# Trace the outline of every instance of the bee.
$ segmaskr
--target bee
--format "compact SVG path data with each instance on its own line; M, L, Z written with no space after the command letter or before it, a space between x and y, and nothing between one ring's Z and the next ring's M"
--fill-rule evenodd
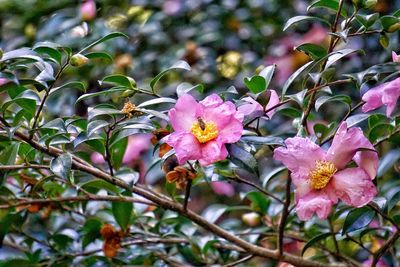
M202 118L200 117L198 117L197 120L200 127L203 132L206 128L206 124Z

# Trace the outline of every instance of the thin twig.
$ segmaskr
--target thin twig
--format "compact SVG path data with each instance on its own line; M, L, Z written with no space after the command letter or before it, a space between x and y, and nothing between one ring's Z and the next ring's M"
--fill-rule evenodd
M255 256L251 255L248 255L240 259L233 262L229 263L225 265L222 266L224 267L233 267L248 261L252 259Z
M278 241L277 239L278 245L278 249L280 256L283 252L283 247L284 231L286 223L286 220L288 216L289 212L290 201L291 195L290 197L291 181L291 177L290 172L287 179L285 194L285 201L278 230Z

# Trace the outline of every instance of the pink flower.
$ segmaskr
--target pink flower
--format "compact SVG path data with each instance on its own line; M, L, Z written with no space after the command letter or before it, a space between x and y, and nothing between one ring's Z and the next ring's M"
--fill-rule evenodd
M366 205L378 193L372 181L376 175L378 164L378 156L373 146L363 134L362 130L356 127L347 129L347 123L343 122L336 133L330 148L326 151L314 143L308 138L303 138L299 137L289 138L285 141L286 147L281 147L274 150L274 159L282 161L291 172L291 176L296 189L295 193L296 211L301 220L309 220L315 212L320 219L326 219L330 213L332 207L340 199L350 206L359 207ZM352 160L359 166L348 168L346 166Z
M80 13L83 20L88 21L93 20L96 16L96 4L94 0L88 0L82 4L80 9Z
M264 108L263 110L263 106L251 97L246 97L242 99L242 100L246 102L246 103L238 107L238 111L244 114L244 116L248 116L251 115L256 116L259 114L263 114ZM275 90L269 90L271 93L269 101L267 105L266 106L265 110L268 110L280 103L279 98L279 97ZM275 114L276 108L272 110L271 110L266 113L266 115L270 118Z
M400 56L398 55L393 51L392 52L392 58L393 62L400 62Z
M214 181L216 182L211 182L211 186L214 192L219 195L224 195L230 197L234 196L235 192L234 187L230 183L219 181Z
M166 142L175 149L179 164L182 164L188 160L198 160L203 165L208 165L226 158L228 154L225 144L238 142L242 134L243 128L242 122L243 118L243 114L237 111L234 104L229 101L224 102L218 95L214 94L207 97L202 101L198 103L190 94L183 94L178 100L175 106L169 112L170 123L175 131L166 137Z
M363 95L362 100L366 102L362 107L362 112L367 112L378 108L384 105L387 106L386 113L386 117L390 117L396 106L397 101L400 96L400 77L392 81L387 82L373 88L368 91Z
M140 155L149 148L151 143L150 140L152 136L151 134L137 134L135 135L129 136L128 140L128 144L124 155L122 160L124 164L129 164L138 159L140 159ZM97 164L101 164L105 163L104 156L97 152L91 154L91 159L93 163Z

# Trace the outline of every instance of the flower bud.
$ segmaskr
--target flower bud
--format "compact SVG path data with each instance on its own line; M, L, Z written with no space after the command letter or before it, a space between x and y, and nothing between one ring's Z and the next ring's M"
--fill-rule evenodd
M87 21L93 20L96 16L96 4L94 0L88 0L84 3L83 3L80 9L80 12L82 20Z
M70 60L70 65L76 67L80 67L86 65L86 64L89 60L88 58L81 54L76 54L72 56Z
M254 227L260 224L261 220L261 219L258 213L254 212L250 212L242 215L242 221L249 226Z

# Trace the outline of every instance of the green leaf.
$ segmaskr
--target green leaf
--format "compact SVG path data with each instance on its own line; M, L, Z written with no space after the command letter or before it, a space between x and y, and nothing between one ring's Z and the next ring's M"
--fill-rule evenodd
M70 154L68 154L64 153L66 154L61 154L61 155L51 160L50 167L51 171L56 175L65 179L67 179L69 174L71 170L72 164L72 158Z
M168 103L174 104L176 103L176 99L165 97L161 97L159 98L158 98L146 101L138 105L139 108L154 105Z
M154 90L154 88L158 81L167 73L173 70L182 70L191 71L191 67L190 66L187 62L180 60L167 69L158 74L155 78L152 79L150 83L150 87Z
M80 187L90 192L96 192L102 189L103 189L111 193L119 194L119 189L114 185L106 181L99 179L93 179L95 180L91 180L80 185Z
M370 130L368 136L371 142L373 142L373 143L381 138L383 138L387 136L393 131L394 127L393 125L386 123L380 123L376 125L371 129Z
M16 158L17 157L20 145L20 143L13 143L10 145L6 146L6 148L1 151L0 152L0 164L5 165L11 165L15 164Z
M123 115L123 113L119 110L111 108L106 108L101 107L97 108L94 108L90 110L89 109L88 115L88 119L89 121L94 119L95 117L100 116L107 115L112 117L114 115Z
M383 29L387 32L391 33L396 31L400 29L400 18L393 16L382 16L380 19Z
M305 64L294 72L287 80L283 86L282 91L282 98L285 96L288 89L293 82L305 71L307 71L313 68L315 63L315 62L312 61Z
M105 77L103 80L99 81L100 86L101 85L104 83L112 84L120 87L124 87L126 89L132 89L132 90L136 88L136 83L134 79L130 77L124 75L118 74L114 74L116 75L110 75Z
M133 204L130 202L112 202L112 212L115 219L117 223L118 223L122 230L126 230L130 222L131 217L133 209ZM131 196L133 195L129 192L127 191L122 194L125 196Z
M76 100L75 104L79 103L81 101L91 98L96 97L102 95L106 95L121 92L126 91L127 89L123 87L116 87L106 90L93 93L91 93L85 94L81 96Z
M104 59L109 62L113 62L113 57L109 54L105 52L91 52L83 55L87 57L87 58L92 60L95 59Z
M308 11L314 8L326 8L332 10L336 13L338 11L339 7L339 1L337 0L319 0L315 1L310 5L307 7L307 11ZM342 8L341 11L341 15L345 17L347 17L347 13L345 8Z
M118 170L122 164L123 157L125 153L128 142L128 138L123 138L114 143L110 146L111 154L111 161L114 168Z
M329 102L341 102L347 104L350 109L352 100L350 96L344 95L335 95L333 96L322 96L317 99L315 103L315 108L317 113L321 106Z
M202 217L207 221L210 223L215 223L222 215L225 211L226 211L227 207L226 205L218 204L213 204L209 206L202 212Z
M301 255L303 256L307 249L315 245L318 245L319 242L331 236L331 233L323 233L314 237L309 241L305 244L302 250Z
M387 151L380 160L377 175L377 177L380 177L384 175L389 169L393 167L400 158L400 150L398 149L394 150L392 150L388 152Z
M375 215L375 212L370 209L367 207L361 207L363 208L359 208L351 210L348 214L344 222L342 233L343 235L350 232L354 231L367 226L371 222Z
M267 187L269 182L275 177L279 174L288 169L284 166L282 166L277 168L276 168L268 172L266 176L261 180L263 181L262 183L263 187Z
M307 20L319 21L324 23L330 26L330 25L329 21L326 20L318 17L306 16L296 16L291 18L286 22L286 23L283 29L283 31L286 31L287 29L300 22Z
M227 148L229 153L229 157L233 163L240 167L242 167L249 171L253 173L257 173L257 162L253 155L242 148L234 144L231 144L227 146Z
M96 131L105 127L109 125L110 123L106 121L102 120L96 120L89 122L87 126L87 135L90 136L96 132Z
M267 84L265 79L261 76L257 75L253 76L251 78L247 77L244 78L244 83L249 90L253 93L260 93L266 90L266 88Z
M88 218L82 228L83 237L82 238L82 248L85 249L85 247L89 244L93 242L97 239L101 237L100 232L102 226L102 222L99 219L95 218Z
M253 144L262 145L275 145L284 146L284 141L282 138L273 136L242 136L241 141L242 141Z
M310 43L306 43L301 45L300 45L295 48L297 50L303 52L309 56L310 58L314 60L322 58L326 56L327 55L327 51L324 47L314 44Z
M393 195L388 202L388 212L390 212L400 201L400 190L398 191L394 194Z
M41 54L46 54L57 63L60 65L61 65L62 61L62 54L56 49L52 47L47 46L46 47L44 43L40 43L42 44L36 45L33 49L34 51Z
M268 66L261 70L259 74L259 76L263 77L265 80L266 84L265 88L266 87L267 89L271 81L276 68L276 65L274 64L269 66Z
M78 54L82 54L84 51L88 50L93 47L99 44L112 39L120 37L124 37L128 39L130 38L125 34L120 32L113 32L90 44L81 50Z
M86 91L85 85L81 82L77 81L72 81L74 82L69 82L63 85L54 88L50 91L49 96L53 95L56 93L60 91L64 91L68 89L77 89L83 92L87 92Z
M367 30L376 22L379 17L379 13L372 13L374 14L369 14L365 15L361 14L357 14L356 17L357 21L365 27L365 30Z
M349 128L358 124L366 120L371 115L367 114L358 114L351 116L348 118L346 120L348 127Z
M246 194L246 198L248 198L252 203L252 209L257 212L259 212L263 214L267 214L268 209L270 202L262 193L257 191L253 191Z

